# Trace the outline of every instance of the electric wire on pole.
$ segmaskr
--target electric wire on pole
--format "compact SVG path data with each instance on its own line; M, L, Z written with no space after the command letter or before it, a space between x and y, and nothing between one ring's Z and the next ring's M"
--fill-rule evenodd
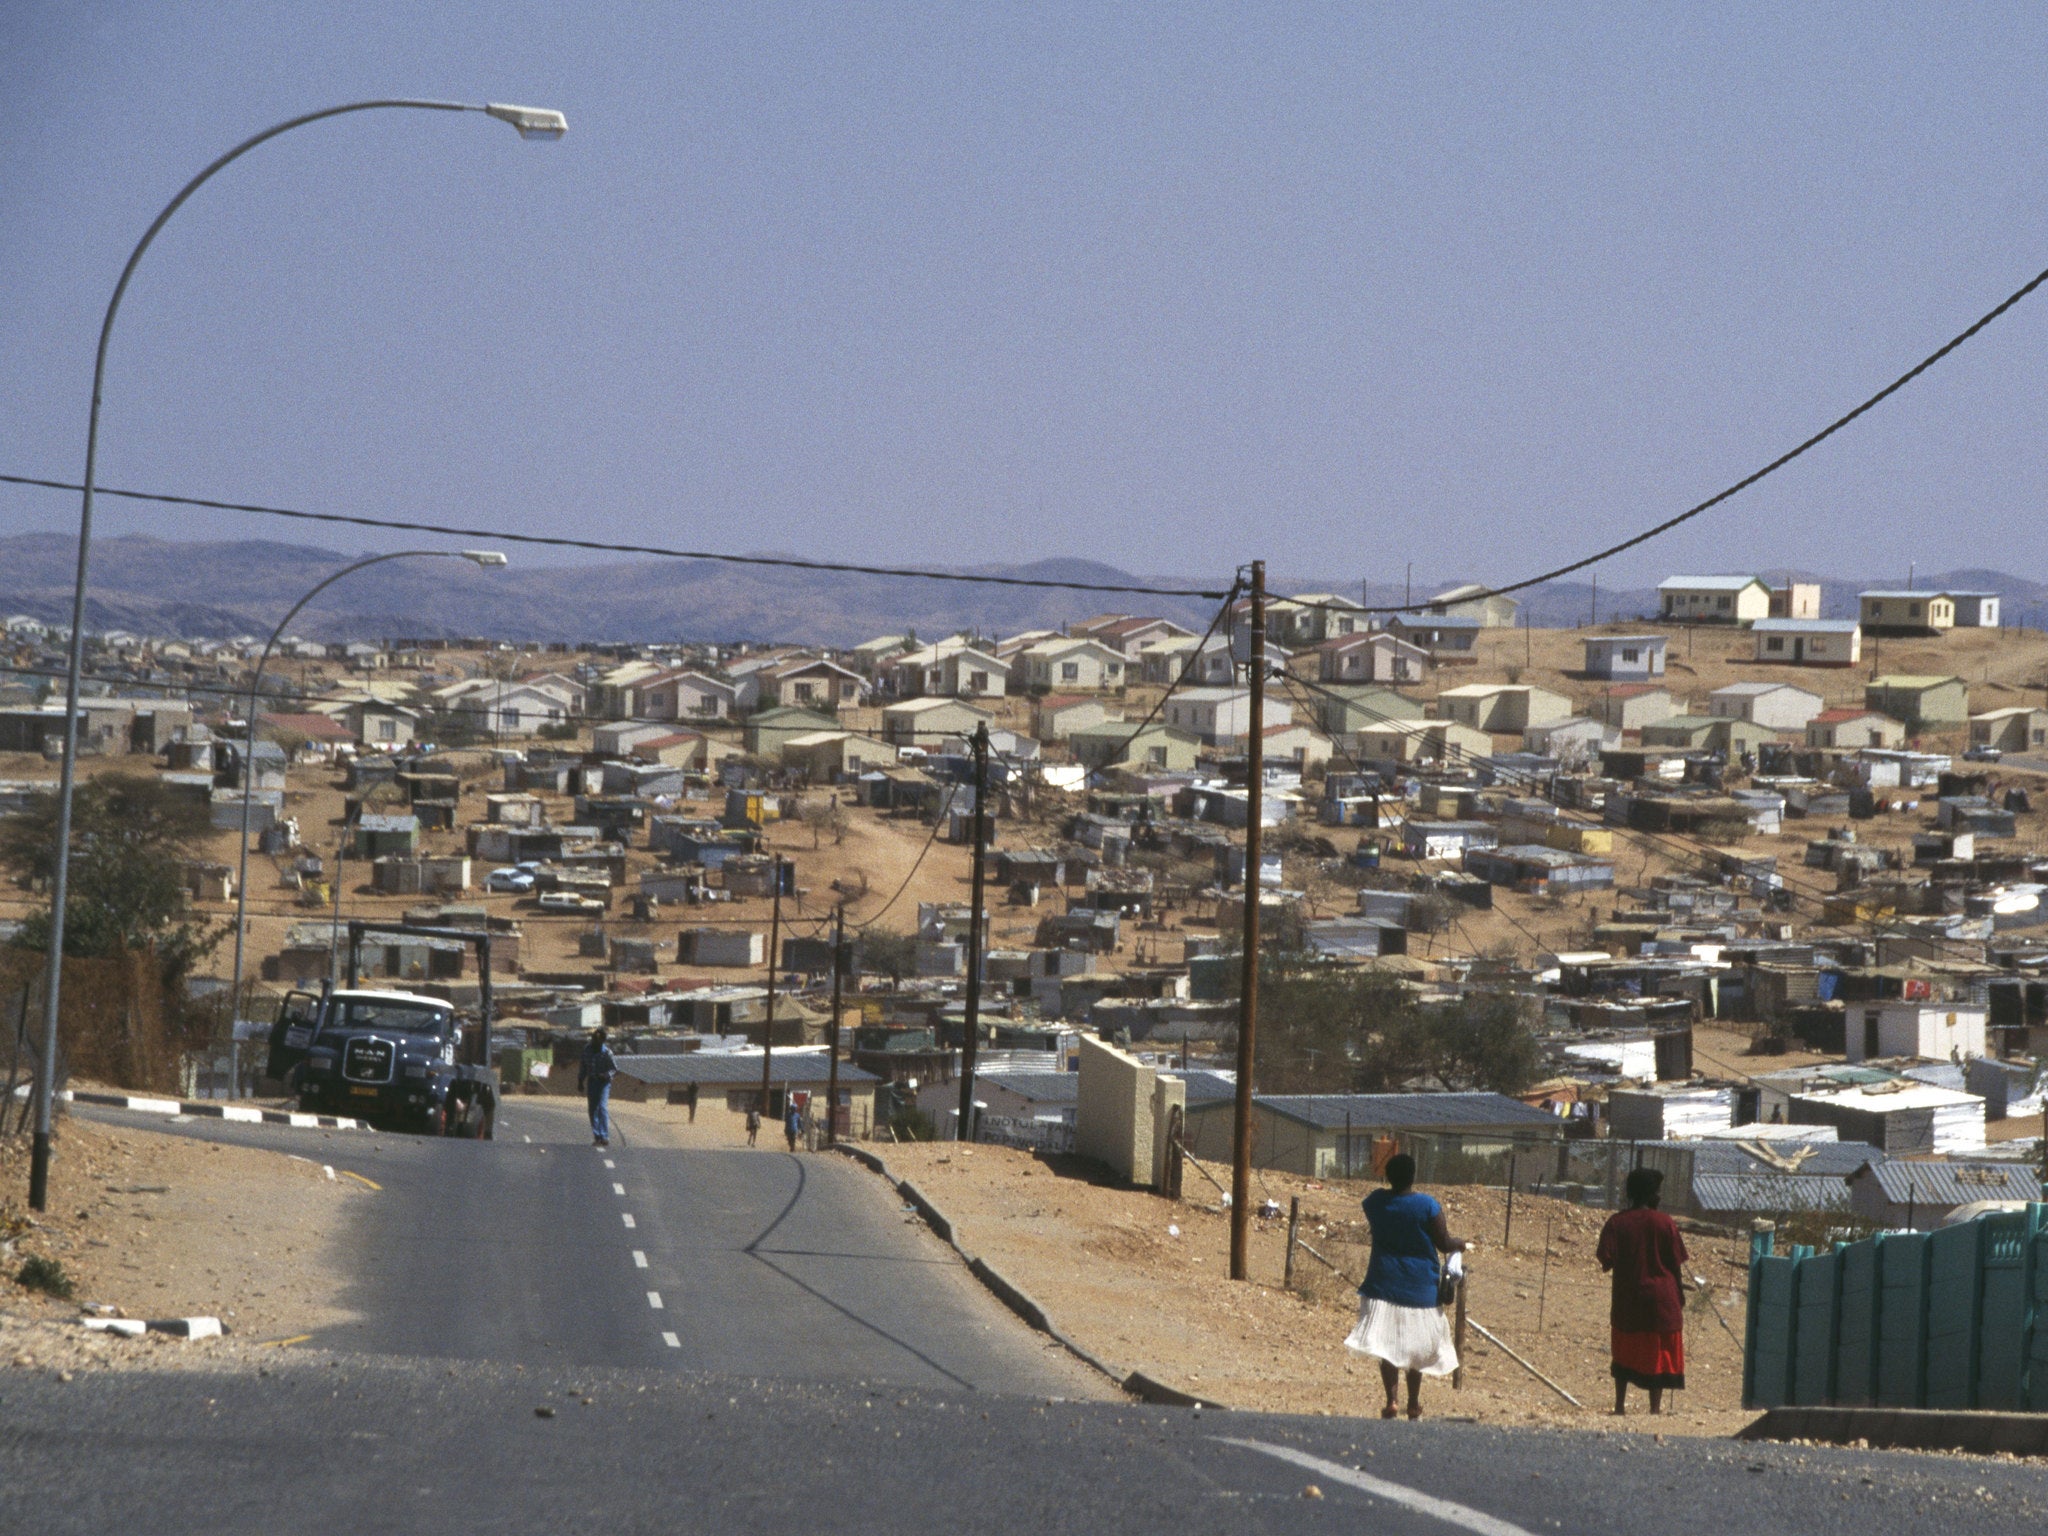
M767 990L763 1045L763 1069L761 1083L759 1113L764 1120L769 1117L771 1105L772 1038L775 1019L776 990L780 916L784 863L779 854L771 858L771 931L769 941Z
M973 1142L975 1070L980 1019L985 863L988 821L987 815L989 732L984 720L971 740L975 779L975 797L972 815L972 867L963 1048L960 1079L958 1139Z
M1230 1278L1247 1280L1252 1088L1258 996L1258 981L1265 668L1265 562L1253 561L1250 568L1249 649L1249 705L1247 771L1247 810L1240 1013L1237 1045L1230 1228Z
M838 1083L843 979L847 968L847 955L845 935L845 909L843 900L835 907L835 934L833 946L833 971L829 1046L825 1145L834 1147L837 1142L837 1109L839 1100Z

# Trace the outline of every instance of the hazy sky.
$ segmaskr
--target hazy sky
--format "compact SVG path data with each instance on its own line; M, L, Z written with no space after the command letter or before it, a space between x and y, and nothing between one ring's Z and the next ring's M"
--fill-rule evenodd
M1289 573L1517 577L1715 491L1838 414L2048 263L2048 11L2038 6L1402 7L394 3L157 5L15 0L0 9L8 130L0 174L0 469L77 478L98 319L124 255L163 201L210 157L281 116L365 95L410 94L551 104L571 117L565 141L530 145L485 118L386 113L321 124L265 146L204 188L146 257L114 338L100 473L112 485L717 548L943 563L1085 555L1141 571L1213 576L1256 554ZM1982 562L2036 574L2048 555L2044 293L1852 432L1711 519L1600 573L1617 586L1681 570L1802 565L1853 577ZM102 528L379 547L361 535L109 503ZM72 499L0 486L0 529L73 526Z

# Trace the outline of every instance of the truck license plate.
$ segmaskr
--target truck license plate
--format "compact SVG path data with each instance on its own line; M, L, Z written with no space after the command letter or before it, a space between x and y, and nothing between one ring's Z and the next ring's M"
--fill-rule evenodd
M352 1086L350 1091L354 1096L376 1097L378 1090L372 1087Z

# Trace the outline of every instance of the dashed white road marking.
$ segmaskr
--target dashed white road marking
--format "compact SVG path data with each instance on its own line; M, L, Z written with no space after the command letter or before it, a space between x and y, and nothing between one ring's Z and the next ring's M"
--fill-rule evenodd
M1289 1447L1247 1439L1218 1437L1219 1442L1267 1455L1317 1473L1326 1478L1482 1536L1533 1536L1523 1527L1460 1504L1393 1483Z
M635 1228L636 1224L633 1215L629 1213L621 1213L624 1226L629 1229Z
M646 1293L650 1309L659 1310L665 1309L659 1291L650 1291Z
M614 1160L608 1158L604 1160L604 1166L608 1169L615 1169L616 1165Z
M522 1141L527 1144L531 1144L532 1140L531 1135L522 1136Z
M616 1196L622 1196L626 1193L623 1184L619 1182L614 1182L612 1187Z
M665 1332L661 1335L667 1347L680 1349L681 1345L678 1335L673 1332Z
M645 1269L649 1267L647 1258L644 1252L639 1250L632 1250L632 1257L635 1267Z

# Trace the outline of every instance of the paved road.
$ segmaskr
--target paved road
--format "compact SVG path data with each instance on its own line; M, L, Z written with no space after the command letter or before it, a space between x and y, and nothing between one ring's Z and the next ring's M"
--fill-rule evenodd
M313 1345L364 1352L529 1364L668 1368L749 1375L1074 1396L1105 1391L1105 1383L997 1305L873 1175L835 1155L646 1146L621 1124L609 1150L593 1149L577 1104L514 1099L505 1106L494 1143L342 1132L310 1141L307 1131L148 1116L80 1106L78 1113L170 1132L319 1156L381 1185L377 1198L353 1203L358 1223L345 1246L361 1258L341 1299L362 1321L314 1335Z
M1535 1536L1702 1531L1721 1536L1891 1536L1902 1533L2038 1536L2048 1518L2048 1477L2019 1465L1897 1455L1503 1430L1452 1424L1279 1418L976 1394L724 1378L645 1369L579 1371L297 1353L271 1377L89 1374L68 1385L22 1372L0 1380L0 1530L56 1533L491 1532L965 1532L1043 1533L1370 1532L1377 1536Z
M283 1352L269 1375L84 1373L68 1384L40 1371L0 1375L0 1531L307 1532L806 1531L1116 1532L1369 1531L1387 1536L1537 1536L1706 1529L1718 1536L2039 1532L2048 1518L2048 1477L2037 1466L1964 1459L1420 1423L1202 1413L1075 1399L1072 1369L980 1295L872 1178L833 1158L615 1147L608 1158L584 1145L572 1106L513 1104L495 1145L300 1133L198 1121L158 1129L311 1152L379 1182L356 1239L373 1243L353 1295L366 1322Z

